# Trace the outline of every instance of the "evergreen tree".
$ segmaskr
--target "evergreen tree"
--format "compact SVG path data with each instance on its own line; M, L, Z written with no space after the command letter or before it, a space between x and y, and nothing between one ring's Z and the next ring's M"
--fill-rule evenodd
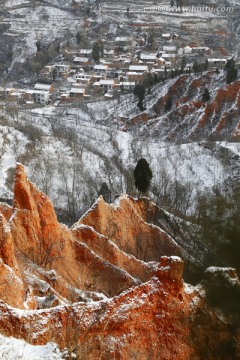
M237 79L238 72L236 68L234 67L236 66L234 66L230 67L228 70L227 68L226 80L227 84L229 84L233 82Z
M155 72L154 77L153 79L154 81L155 86L158 82L158 76Z
M235 67L235 63L234 58L233 60L232 58L228 60L225 66L225 70L227 70L233 67Z
M164 71L164 78L167 79L168 75L167 68L165 64Z
M100 56L103 57L104 55L104 44L101 42L99 46L99 48Z
M137 107L138 107L140 111L144 111L145 109L143 102L143 99L139 99L138 104L137 102Z
M149 33L148 40L148 44L151 49L153 49L153 48L155 44L155 33L154 28L151 28Z
M196 60L195 62L194 60L193 67L192 68L195 74L198 72L199 72L200 68L199 70L199 65Z
M147 76L146 78L147 79L145 79L143 84L145 88L151 87L154 83L154 81L153 77L149 72Z
M173 70L171 70L171 76L170 74L171 78L171 79L175 78L175 71Z
M209 62L207 58L204 65L204 69L207 71L209 66Z
M78 45L80 44L82 39L81 33L79 30L76 35L76 38Z
M150 184L153 174L152 176L152 172L148 163L144 158L141 158L138 162L134 170L134 180L135 186L141 195L141 193L143 193L147 192L150 186Z
M36 42L37 51L40 52L42 49L41 43L38 39Z
M52 74L52 78L54 82L56 79L57 73L57 69L54 67Z
M226 64L225 66L226 74L226 81L228 85L237 79L238 72L235 66L235 62L234 59L229 59Z
M96 41L93 45L92 51L92 55L93 59L97 62L99 62L100 58L100 48L98 43Z
M140 84L136 84L133 90L133 94L138 97L138 105L137 103L138 108L142 111L144 110L143 102L145 94L145 88L144 86Z
M202 101L204 102L208 102L210 100L210 96L209 92L207 88L205 88L202 96Z
M181 63L180 68L183 72L186 66L187 62L187 61L185 56L183 56L181 60Z

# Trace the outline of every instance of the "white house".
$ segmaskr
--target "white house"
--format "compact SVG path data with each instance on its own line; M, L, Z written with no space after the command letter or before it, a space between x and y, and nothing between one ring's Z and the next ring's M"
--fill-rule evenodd
M208 62L210 66L224 66L226 64L227 60L226 58L208 58Z
M98 73L106 73L108 69L108 66L106 65L100 64L96 64L94 67L94 71Z
M176 46L168 45L170 46L163 46L163 51L168 52L168 53L171 52L175 53L177 49L176 50Z
M166 40L170 40L171 38L171 34L169 33L163 33L162 36L162 38Z
M185 46L183 49L184 54L191 54L192 52L192 48L189 46Z
M166 60L174 62L176 59L176 55L171 53L167 54L162 54L162 58L166 61Z
M142 53L140 56L140 58L143 62L148 63L152 63L150 62L154 63L157 57L157 55L155 54Z
M124 90L128 90L126 91L132 90L134 89L136 82L132 82L124 81L120 83L120 86L122 86Z
M123 36L118 36L117 38L116 36L115 43L115 44L124 46L125 45L126 45L132 41L132 38L131 37Z
M82 98L84 96L86 92L85 88L72 87L69 92L70 96L71 97L78 98Z
M44 105L48 103L50 98L50 96L49 91L39 90L30 90L29 89L28 94L31 94L33 99L36 103L39 103Z
M179 48L178 51L178 55L181 56L184 54L184 49L183 48Z
M89 58L92 54L92 49L81 49L79 52L80 57L83 57L81 56Z
M86 85L90 84L92 77L92 75L88 74L78 74L80 73L76 74L73 77L77 82L78 83L86 84Z
M129 67L129 71L132 72L136 72L141 73L148 72L149 70L148 66L146 65L130 65Z
M128 82L135 82L142 81L144 78L144 73L140 72L129 71L126 75L127 75Z
M54 67L56 70L57 75L60 75L62 73L69 73L71 66L68 64L55 64Z
M103 55L106 59L107 58L113 59L115 52L112 48L112 50L105 50L104 48L104 52Z
M110 79L101 79L99 82L100 87L104 89L105 90L110 90L114 89L115 85L115 81Z
M54 91L53 85L48 84L36 83L34 87L34 90L41 91L50 92L48 93L53 93Z
M90 62L89 58L85 57L80 57L76 56L78 57L74 57L73 62L76 65L80 65L84 66L84 65L86 66L90 64Z
M208 47L202 46L198 46L200 47L192 47L192 52L195 53L202 53L209 52L210 50L210 48Z

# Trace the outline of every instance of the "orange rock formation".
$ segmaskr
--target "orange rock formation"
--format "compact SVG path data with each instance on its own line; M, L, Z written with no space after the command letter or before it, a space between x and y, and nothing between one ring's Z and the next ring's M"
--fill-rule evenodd
M232 282L240 288L239 281L233 269L210 269L206 274L204 281L196 287L185 284L182 279L183 269L183 261L177 256L183 252L166 231L155 225L153 220L157 207L147 199L135 200L127 196L122 196L116 204L106 204L101 197L89 212L84 216L70 229L59 223L50 200L28 180L22 165L18 163L14 191L14 202L13 211L1 212L0 221L0 330L4 335L22 338L34 344L42 344L53 341L66 348L80 359L154 359L184 360L189 359L225 359L220 350L225 344L234 346L234 356L239 356L240 337L237 327L230 331L226 316L211 308L205 298L209 283L215 283L217 278L228 279L227 287ZM202 351L207 345L207 352Z

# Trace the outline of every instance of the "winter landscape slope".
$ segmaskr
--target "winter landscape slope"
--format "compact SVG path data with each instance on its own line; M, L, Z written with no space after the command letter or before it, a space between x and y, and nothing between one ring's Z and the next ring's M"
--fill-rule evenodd
M166 359L227 360L240 358L240 317L239 312L240 290L239 273L230 267L211 267L204 271L208 265L232 265L228 260L220 261L215 255L223 236L215 239L200 236L202 228L194 217L199 205L199 199L217 194L221 200L239 186L240 174L240 124L239 120L240 88L239 78L227 86L225 69L218 73L209 69L198 74L188 73L160 81L147 91L144 101L145 111L139 111L134 94L120 94L115 100L103 101L94 98L72 106L55 104L30 108L2 101L0 105L0 299L0 358L43 359ZM118 36L137 35L139 24L155 26L161 32L177 32L182 42L197 46L210 46L215 52L227 57L232 55L238 63L240 1L203 1L201 5L234 6L234 12L169 10L169 1L157 2L166 8L159 13L144 10L145 2L85 1L9 0L0 3L0 70L2 87L31 84L37 80L37 68L30 73L40 43L53 58L76 46L76 32L88 23L87 33L92 42L104 34L111 40ZM154 174L147 198L138 199L133 177L134 167L140 157L146 158ZM209 89L210 101L204 102L202 97L205 88ZM171 109L166 110L165 104L171 97L172 103ZM103 184L108 188L107 195L100 190ZM200 209L206 215L213 207ZM186 5L200 5L193 0ZM129 19L125 14L129 6ZM230 245L223 238L223 245Z
M52 199L60 217L69 223L76 221L94 203L103 182L107 183L113 200L115 195L124 192L135 195L132 173L134 165L142 155L152 164L154 171L152 195L156 202L160 193L171 197L176 182L186 188L190 194L190 199L181 211L191 212L191 207L197 194L208 191L216 187L224 188L226 183L237 180L239 171L238 151L239 125L239 80L227 86L225 82L225 74L222 70L218 76L212 72L188 76L184 75L152 87L151 92L145 96L146 111L142 114L136 106L137 100L133 95L124 95L113 101L99 101L87 102L78 108L48 106L40 109L26 110L18 106L14 108L6 107L1 110L2 121L1 136L2 141L0 198L11 200L14 168L16 161L20 161L27 167L30 178ZM130 35L138 30L121 24L117 20L126 20L126 15L124 10L125 3L101 3L102 15L94 2L87 3L83 2L15 1L7 1L1 3L2 49L2 64L5 79L14 80L33 81L27 70L26 59L33 61L37 50L36 41L56 49L64 49L66 42L74 45L74 40L77 30L81 28L89 6L94 21L87 31L89 38L95 39L96 34L104 34L109 27L107 36ZM171 12L169 9L161 14L143 11L144 3L129 2L131 16L129 21L160 21L163 32L174 31L179 33L184 42L199 42L194 45L210 45L217 51L220 43L231 54L237 55L239 10L239 3L230 1L212 2L208 5L234 6L234 12L198 11ZM211 100L206 105L200 100L205 87L209 88ZM164 112L164 105L170 95L174 103L171 111ZM193 6L199 5L195 0L184 5ZM163 1L158 4L167 7L169 2ZM230 148L225 141L234 141ZM116 18L111 19L106 16L107 12ZM116 29L116 33L112 33L111 28Z
M2 334L22 339L35 345L44 345L50 342L59 345L61 352L53 344L35 351L56 358L103 359L109 358L126 359L132 358L153 359L213 359L216 354L218 359L227 359L226 353L237 359L239 355L238 315L221 308L222 304L211 304L212 289L226 293L225 301L229 301L229 292L234 291L239 297L240 283L233 268L208 268L200 284L194 287L183 282L183 261L177 256L173 256L180 251L169 235L160 228L149 223L155 205L147 200L134 200L128 197L121 198L119 202L111 205L104 203L102 199L76 224L70 229L58 223L51 201L27 179L23 166L19 163L16 170L14 205L12 211L6 206L1 205L1 226L2 230L1 247L1 288L0 317L0 327ZM155 241L152 245L144 242L137 247L143 251L132 255L131 247L138 237L139 226L141 226L141 234ZM147 255L149 260L160 249L172 256L157 257L157 261L145 262L139 259L154 246L156 251ZM126 224L120 220L130 217L134 222ZM34 354L34 349L26 347L24 351ZM5 354L8 350L8 342L3 342ZM206 333L208 338L208 350L205 349ZM17 343L16 347L21 353L21 345ZM119 222L113 219L119 214ZM71 273L67 271L71 263Z
M145 157L152 167L154 176L152 190L153 199L157 200L159 194L172 195L176 181L188 190L190 198L181 210L190 212L196 195L217 187L224 189L226 185L239 179L238 107L239 95L239 80L227 86L224 83L224 74L216 75L208 72L202 75L187 77L183 76L155 86L145 100L147 108L145 112L147 120L139 120L136 105L136 100L133 95L124 96L118 101L86 103L80 108L72 108L48 106L44 108L29 110L19 108L14 111L6 108L1 110L2 117L1 136L1 198L11 200L14 169L16 161L21 161L28 169L30 178L52 199L59 214L64 210L70 214L68 222L73 224L96 200L103 181L107 183L113 200L115 195L124 192L134 196L135 192L132 175L134 166L140 157ZM206 105L200 100L206 83L209 87L211 99ZM170 93L174 100L172 109L166 113L162 108Z

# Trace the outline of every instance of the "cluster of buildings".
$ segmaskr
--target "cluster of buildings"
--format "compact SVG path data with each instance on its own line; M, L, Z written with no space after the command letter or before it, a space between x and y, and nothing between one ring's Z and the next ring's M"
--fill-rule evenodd
M51 97L54 95L55 91L53 84L36 83L33 89L29 89L15 88L12 87L0 90L2 96L5 95L5 97L8 101L17 102L24 104L32 105L36 103L39 104L44 105L48 104L51 100Z
M178 44L180 44L178 34L162 34L162 43L157 50L150 50L142 38L135 39L127 36L117 36L112 44L104 44L103 50L98 64L93 58L92 48L81 48L67 53L67 57L62 55L58 57L57 61L45 66L42 70L39 76L39 80L32 89L6 89L6 93L7 97L12 99L16 98L27 104L38 104L45 105L52 101L59 100L64 103L69 103L79 101L88 98L96 98L103 97L106 99L111 99L117 94L127 91L132 91L136 84L143 82L146 77L150 74L159 76L181 67L184 59L184 66L186 70L192 67L195 60L204 62L208 60L209 67L224 67L227 60L226 58L213 57L213 53L210 48L202 46L196 47L187 46L183 47Z

